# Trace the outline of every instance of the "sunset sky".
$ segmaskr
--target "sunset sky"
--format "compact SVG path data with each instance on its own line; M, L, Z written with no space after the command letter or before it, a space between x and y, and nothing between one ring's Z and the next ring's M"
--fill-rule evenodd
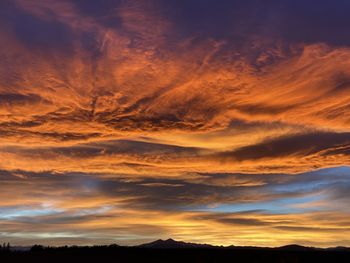
M139 244L163 238L220 245L242 245L279 246L293 243L323 247L350 245L350 0L144 0L0 0L0 241L20 245L42 244L46 245Z

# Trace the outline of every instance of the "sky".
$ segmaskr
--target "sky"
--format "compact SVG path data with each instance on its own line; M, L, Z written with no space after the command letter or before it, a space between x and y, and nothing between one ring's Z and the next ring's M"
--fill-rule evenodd
M139 244L163 238L218 245L279 246L294 243L319 247L350 246L350 34L349 0L321 0L315 1L293 0L71 0L1 0L0 8L0 241L20 245L42 244L46 245Z

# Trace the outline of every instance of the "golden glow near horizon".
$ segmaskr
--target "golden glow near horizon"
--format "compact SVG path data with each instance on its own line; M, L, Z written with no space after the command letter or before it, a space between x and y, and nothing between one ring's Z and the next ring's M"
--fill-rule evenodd
M286 40L282 37L274 39L264 34L237 32L237 36L218 37L207 35L187 35L174 17L165 13L173 9L157 1L116 1L113 9L109 6L93 11L91 2L18 0L3 4L0 14L0 240L17 244L135 244L168 237L192 242L231 245L277 246L292 243L320 246L350 245L349 195L350 175L350 47L323 41Z

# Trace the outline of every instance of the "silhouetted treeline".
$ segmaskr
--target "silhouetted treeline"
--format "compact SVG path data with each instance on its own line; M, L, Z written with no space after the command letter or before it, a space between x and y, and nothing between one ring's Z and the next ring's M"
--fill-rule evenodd
M0 243L0 252L4 253L5 252L10 252L11 247L10 244L11 243L4 243L1 245Z
M132 262L167 263L180 263L184 262L199 263L234 262L240 262L247 263L251 262L258 263L290 263L311 262L350 263L350 251L308 250L279 249L257 248L217 248L178 248L168 249L132 247L123 247L116 245L104 246L82 247L73 246L71 247L45 247L37 245L32 247L29 251L22 252L14 251L0 251L0 262L46 262L51 263L58 262L62 263L73 262L124 262L128 263Z

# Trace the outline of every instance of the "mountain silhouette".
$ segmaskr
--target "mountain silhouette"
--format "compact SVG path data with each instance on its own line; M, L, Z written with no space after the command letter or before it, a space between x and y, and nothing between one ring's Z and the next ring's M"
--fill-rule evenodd
M340 247L321 248L305 246L300 245L296 244L291 244L283 246L271 248L271 247L244 246L237 246L233 245L227 246L218 246L207 244L201 244L181 241L177 241L171 238L165 240L161 239L152 242L139 245L134 247L140 248L161 249L166 249L181 248L179 249L188 248L206 248L204 249L210 248L214 249L220 248L237 250L241 249L246 250L266 250L289 251L296 251L294 252L303 251L318 251L322 250L327 251L346 251L344 252L350 251L350 248L338 246Z
M350 248L348 247L340 246L336 246L338 247L332 247L325 249L327 250L334 251L338 251L343 252L341 251L346 252L350 252Z
M216 246L205 244L203 244L189 243L181 241L177 241L173 239L170 238L166 240L159 239L155 241L137 246L137 247L144 248L151 248L158 249L162 248L166 249L177 248L213 248Z
M283 246L277 247L269 247L247 246L238 246L234 245L224 246L220 246L208 244L202 244L189 242L179 241L170 238L165 240L161 239L139 245L126 247L124 246L120 246L116 244L112 244L107 246L102 246L110 249L115 248L136 248L159 249L172 249L176 248L181 249L191 248L214 249L239 250L247 250L284 251L296 251L294 252L303 251L329 251L350 252L350 247L339 246L335 247L323 248L304 246L296 244L291 244ZM48 248L44 246L38 245L32 246L11 246L9 250L20 252L20 251L39 250L44 250ZM78 248L80 246L72 246Z
M308 247L295 244L291 244L289 245L283 246L275 248L277 250L294 251L309 251L318 250L319 248L312 247Z
M109 245L83 246L71 246L51 247L35 245L29 250L19 247L11 247L0 250L0 262L18 262L35 263L48 262L52 263L73 262L127 262L158 263L165 262L169 263L188 262L199 262L203 263L224 262L240 262L271 263L278 263L282 262L289 263L329 262L346 263L350 263L350 248L343 247L325 248L320 248L310 247L293 244L274 248L268 247L238 246L217 246L179 241L170 238L166 240L160 239L152 242L136 246L120 246L115 244Z

